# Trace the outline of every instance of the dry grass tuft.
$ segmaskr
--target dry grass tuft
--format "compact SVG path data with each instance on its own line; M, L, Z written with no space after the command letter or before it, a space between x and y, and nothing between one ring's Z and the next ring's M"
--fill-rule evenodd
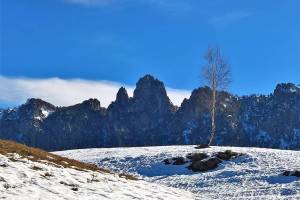
M0 154L5 155L15 153L19 155L24 158L26 158L32 161L39 162L43 162L47 161L50 164L54 164L54 166L61 166L67 168L72 168L78 170L86 171L87 170L98 172L111 173L109 170L101 168L93 164L84 163L76 160L70 159L53 154L42 150L41 149L29 147L12 141L4 140L0 140ZM118 175L120 176L130 180L137 180L136 178L130 175L122 174ZM17 161L17 160L11 157L10 160L13 161Z
M40 175L43 177L46 178L53 177L53 175L48 172L45 173Z

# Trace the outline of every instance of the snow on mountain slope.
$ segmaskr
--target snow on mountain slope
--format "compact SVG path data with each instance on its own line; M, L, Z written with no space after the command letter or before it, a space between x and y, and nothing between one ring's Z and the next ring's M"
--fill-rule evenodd
M161 147L150 147L116 148L88 149L63 151L54 153L70 158L90 163L94 163L102 167L108 168L116 172L122 172L132 174L144 180L178 188L189 190L195 194L197 199L300 199L300 177L286 177L281 174L286 170L300 170L300 152L296 151L254 148L222 147L214 147L206 149L194 149L193 146L163 146ZM209 171L205 173L195 173L188 170L186 165L166 165L162 162L165 158L169 158L177 156L186 156L187 153L196 152L205 152L210 154L214 152L228 150L246 154L233 160L225 161L219 165L217 169Z
M146 182L142 180L126 180L128 179L118 177L117 175L99 172L85 171L81 171L73 169L54 166L47 162L44 163L31 161L25 158L21 158L16 154L12 154L9 156L0 154L0 199L18 200L53 199L62 199L66 200L71 199L73 200L94 199L104 200L109 199L115 200L144 199L161 199L159 200L168 199L166 200L175 199L194 199L192 194L189 192L174 188L168 187L153 183Z

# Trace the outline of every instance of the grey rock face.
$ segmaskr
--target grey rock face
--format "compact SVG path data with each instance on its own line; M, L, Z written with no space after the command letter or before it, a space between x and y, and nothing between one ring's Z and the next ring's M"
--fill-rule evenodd
M163 83L150 75L146 75L137 82L133 97L129 97L125 88L120 88L115 101L111 103L107 109L102 107L97 99L90 99L78 104L67 107L57 107L39 99L30 99L24 104L17 108L0 111L0 138L14 140L18 142L48 150L58 150L80 148L128 146L138 146L184 144L197 144L207 142L210 128L210 118L209 107L211 91L208 87L199 88L193 91L189 99L185 99L179 108L175 107L168 97ZM217 126L217 131L214 144L220 145L253 146L292 149L300 149L300 87L291 83L278 84L272 95L255 95L238 97L226 92L218 92L217 114L216 118Z
M175 108L168 98L165 88L162 82L149 75L147 75L139 80L134 91L134 94L132 98L128 98L126 90L122 88L118 91L116 101L111 104L107 110L107 122L106 120L107 127L105 128L106 134L110 139L111 146L134 146L168 144L167 137L167 130L165 126L174 114Z

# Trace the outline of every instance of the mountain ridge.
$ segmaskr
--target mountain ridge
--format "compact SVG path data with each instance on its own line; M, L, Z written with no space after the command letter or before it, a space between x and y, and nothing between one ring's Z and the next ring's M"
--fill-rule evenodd
M184 100L179 107L173 105L168 96L163 82L150 75L146 75L137 82L133 97L129 97L125 88L121 87L116 95L116 99L107 108L101 107L100 101L96 99L90 99L75 105L64 107L58 107L39 99L31 99L17 108L0 111L0 138L9 139L32 146L48 150L58 150L78 148L163 145L184 144L197 144L206 142L209 136L210 123L209 110L210 95L211 91L208 87L201 87L193 90L189 98ZM300 87L292 83L281 83L276 86L273 93L266 95L245 95L240 97L225 91L218 91L218 98L217 133L214 144L219 145L252 146L288 149L300 149Z

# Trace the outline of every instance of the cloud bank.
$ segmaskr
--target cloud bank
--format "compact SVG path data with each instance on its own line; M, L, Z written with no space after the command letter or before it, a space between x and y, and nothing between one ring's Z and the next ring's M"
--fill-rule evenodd
M13 78L2 76L0 76L0 103L15 106L24 103L29 98L39 98L58 106L67 106L76 104L90 98L96 98L100 100L102 106L107 107L111 102L115 100L118 89L122 86L126 88L129 96L133 96L134 87L115 82L105 81L94 81L79 79L68 79L52 78L42 79L20 78ZM185 90L180 90L169 88L167 88L167 92L170 99L174 105L180 105L184 98L188 98L190 96L190 92Z

